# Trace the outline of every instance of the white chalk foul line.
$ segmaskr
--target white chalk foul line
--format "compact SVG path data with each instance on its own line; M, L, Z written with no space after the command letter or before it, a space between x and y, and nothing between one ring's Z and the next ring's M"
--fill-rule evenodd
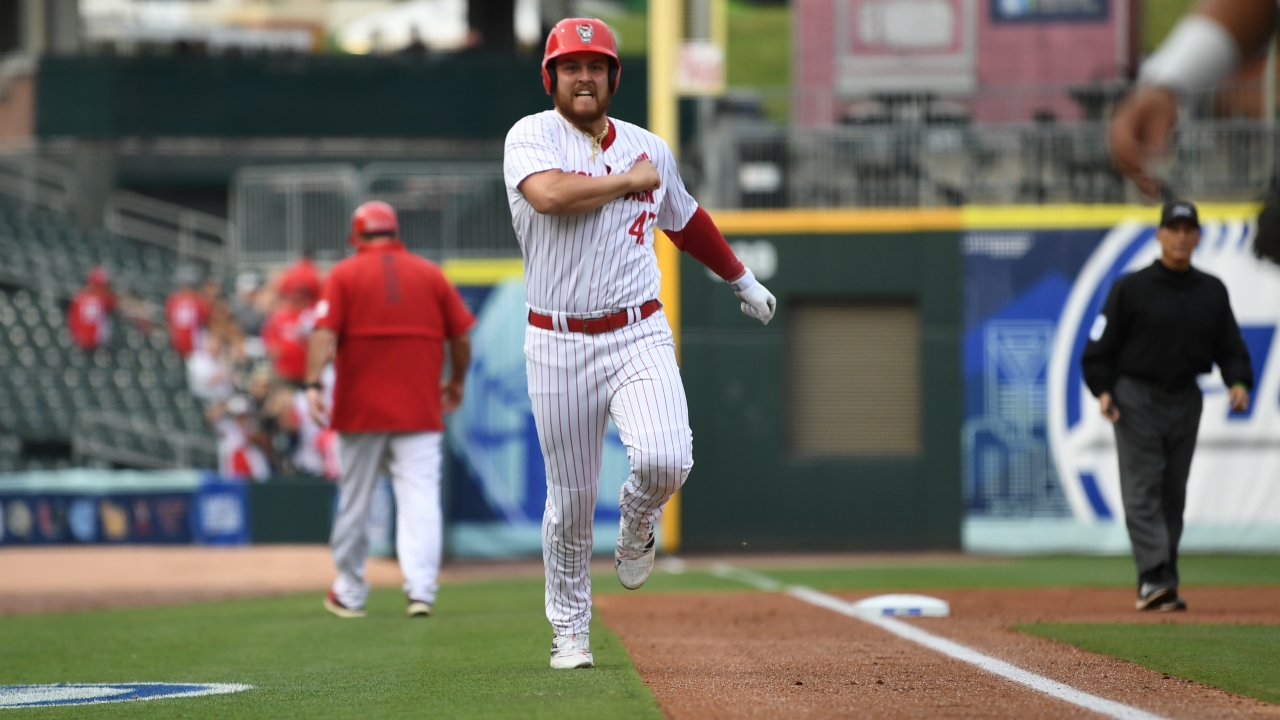
M710 572L717 577L738 581L769 592L783 592L797 599L879 627L891 633L953 658L976 666L981 669L1070 703L1119 720L1166 720L1163 717L1117 702L1081 691L1065 684L1028 671L955 642L930 633L916 626L890 617L866 615L857 612L853 604L836 597L804 587L786 586L769 577L723 564L715 564Z

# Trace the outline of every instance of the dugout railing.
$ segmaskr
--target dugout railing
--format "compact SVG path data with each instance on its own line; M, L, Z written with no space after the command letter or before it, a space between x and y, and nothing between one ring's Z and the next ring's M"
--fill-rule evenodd
M138 468L168 468L217 467L217 443L207 436L157 426L133 414L105 411L82 411L77 413L75 428L71 439L73 459L77 464L93 463Z
M108 197L104 206L103 222L106 229L119 235L174 251L183 261L198 260L215 267L227 266L231 232L229 223L219 217L127 191L114 191Z

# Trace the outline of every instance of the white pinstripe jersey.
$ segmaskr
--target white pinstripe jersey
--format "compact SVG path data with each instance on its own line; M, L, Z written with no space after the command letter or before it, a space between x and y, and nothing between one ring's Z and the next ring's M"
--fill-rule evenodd
M616 133L611 144L592 159L592 140L553 109L520 119L507 134L504 153L504 174L514 228L523 253L527 301L533 310L570 315L590 315L637 307L659 295L660 276L653 247L653 229L683 230L697 208L696 200L686 191L671 151L661 138L631 123L609 119ZM640 157L647 157L659 172L662 187L649 193L630 193L588 213L571 217L543 215L534 210L517 187L530 174L556 169L595 177L628 171Z

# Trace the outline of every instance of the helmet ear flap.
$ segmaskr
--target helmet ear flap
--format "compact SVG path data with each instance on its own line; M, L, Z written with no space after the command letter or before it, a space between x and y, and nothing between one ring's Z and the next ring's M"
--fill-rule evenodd
M545 69L548 74L549 80L549 93L553 96L556 94L557 82L556 61L554 58L546 62Z
M609 62L610 69L609 76L609 91L611 96L615 94L620 74L620 63L610 57Z

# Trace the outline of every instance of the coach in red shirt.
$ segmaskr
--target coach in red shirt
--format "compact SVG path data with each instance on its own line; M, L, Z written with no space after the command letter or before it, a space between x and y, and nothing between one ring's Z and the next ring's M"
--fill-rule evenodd
M340 617L362 617L369 587L363 576L368 547L366 527L372 495L382 474L390 472L396 501L397 554L403 572L410 616L428 616L435 599L442 547L442 514L440 502L442 415L459 407L470 354L469 330L474 320L458 293L435 264L409 253L398 239L398 221L391 206L377 201L363 204L353 215L351 241L358 252L332 268L316 311L316 326L309 344L306 381L309 409L321 427L330 421L319 380L324 366L334 357L336 374L331 422L338 435L341 471L339 505L330 540L338 575L325 600L325 607ZM446 343L449 349L451 368L449 380L441 385Z

